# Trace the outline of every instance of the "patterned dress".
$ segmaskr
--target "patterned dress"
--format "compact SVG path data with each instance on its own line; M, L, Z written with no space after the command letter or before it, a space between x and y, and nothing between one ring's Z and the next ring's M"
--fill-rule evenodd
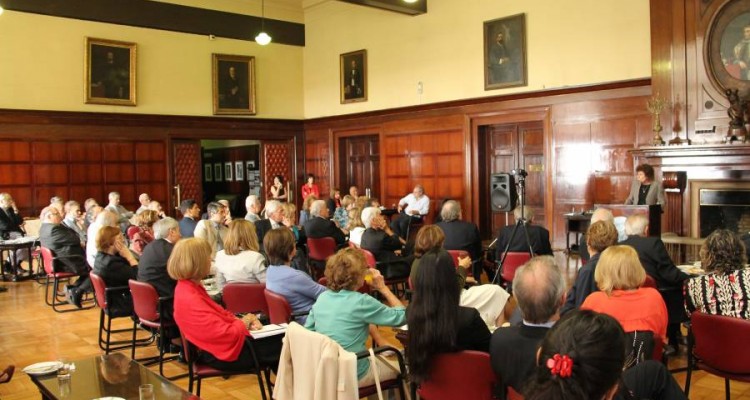
M696 310L709 314L727 316L750 320L750 310L748 306L748 296L750 292L750 268L733 271L729 273L717 272L695 277L686 281L685 292L685 300L687 312L691 313Z

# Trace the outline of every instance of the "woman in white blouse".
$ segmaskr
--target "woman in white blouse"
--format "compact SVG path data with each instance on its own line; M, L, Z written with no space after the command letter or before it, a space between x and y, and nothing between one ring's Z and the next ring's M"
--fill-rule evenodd
M237 282L262 283L266 281L266 260L260 252L254 224L244 219L237 219L230 223L228 233L224 241L224 249L217 252L215 261L216 283L221 291L226 283Z

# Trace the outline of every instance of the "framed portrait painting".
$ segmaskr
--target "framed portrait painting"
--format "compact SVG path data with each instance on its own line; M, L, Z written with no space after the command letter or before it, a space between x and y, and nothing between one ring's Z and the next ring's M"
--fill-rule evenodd
M704 58L709 75L714 85L722 93L729 89L738 89L742 97L750 95L750 0L729 1L718 10L707 32Z
M527 85L526 38L526 24L525 13L507 17L484 22L484 64L485 90L522 86Z
M244 162L242 161L236 161L234 162L235 172L235 181L243 181L244 179Z
M367 53L365 49L352 52L346 53L340 55L340 99L342 104L349 103L366 101L368 92L367 81Z
M85 41L84 80L84 99L86 104L96 104L136 106L136 43L86 37Z
M233 180L233 166L232 162L226 162L224 165L224 179L227 183L228 182Z
M204 181L207 182L211 182L213 181L212 176L212 165L210 164L205 164L204 167Z
M214 166L214 181L217 182L221 182L222 180L222 164L220 163L215 163Z
M255 58L251 56L212 54L213 108L213 113L217 115L256 115L255 65Z

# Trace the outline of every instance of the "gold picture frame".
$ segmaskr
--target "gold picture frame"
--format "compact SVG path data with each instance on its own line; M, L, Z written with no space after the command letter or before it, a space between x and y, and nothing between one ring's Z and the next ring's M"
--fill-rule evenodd
M88 104L120 105L127 106L136 106L137 70L137 47L136 43L97 38L85 37L84 83L84 101Z
M484 64L485 90L489 90L522 86L526 86L528 81L527 71L526 18L524 13L484 22Z
M340 55L340 98L341 104L360 102L367 101L368 95L368 89L367 80L368 76L367 65L367 51L365 49L346 53Z
M256 115L255 58L252 56L248 56L217 54L212 54L213 111L214 115Z

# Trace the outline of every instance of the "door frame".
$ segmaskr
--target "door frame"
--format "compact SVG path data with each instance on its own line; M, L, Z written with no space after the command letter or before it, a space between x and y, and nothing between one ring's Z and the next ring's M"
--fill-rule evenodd
M329 145L332 150L329 155L329 165L333 165L330 181L333 187L339 188L343 194L348 194L348 188L342 188L339 174L340 168L340 154L341 150L339 145L340 139L361 136L377 136L379 149L383 141L383 137L382 128L378 125L366 126L351 129L331 130ZM382 198L384 195L384 184L381 178L378 192ZM384 176L384 162L379 163L380 177Z
M480 127L490 125L535 122L541 122L543 129L543 148L545 175L545 194L544 199L545 225L551 227L553 223L553 217L552 213L554 206L552 189L553 185L553 169L552 150L553 146L550 107L534 107L514 110L505 110L496 112L472 114L468 115L468 123L470 131L470 156L468 161L471 173L469 180L471 189L472 221L478 221L483 217L480 212L479 185L485 185L489 182L480 182L479 176L480 167L485 169L486 165L479 165L481 143L480 139Z

